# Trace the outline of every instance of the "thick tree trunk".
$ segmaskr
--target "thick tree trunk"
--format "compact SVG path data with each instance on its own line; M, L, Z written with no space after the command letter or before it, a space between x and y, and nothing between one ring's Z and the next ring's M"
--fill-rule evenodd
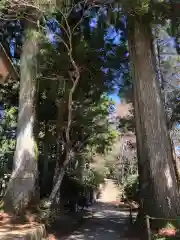
M128 19L128 27L130 59L132 64L135 109L137 142L139 162L139 171L141 187L141 198L143 201L143 211L151 216L158 217L176 217L179 211L179 197L178 188L173 165L173 158L171 148L171 144L166 121L165 113L160 95L160 87L156 77L156 73L154 65L152 50L152 36L151 29L146 17L141 17L136 16Z
M14 156L14 167L12 175L4 198L5 210L11 213L15 214L19 214L23 212L33 199L36 193L36 186L38 174L37 166L38 154L38 150L34 130L36 118L35 113L35 107L37 87L37 64L38 44L37 33L33 26L27 26L27 33L22 52L21 57L20 69L21 71L20 87L19 106L18 124L17 135L17 139L16 148Z

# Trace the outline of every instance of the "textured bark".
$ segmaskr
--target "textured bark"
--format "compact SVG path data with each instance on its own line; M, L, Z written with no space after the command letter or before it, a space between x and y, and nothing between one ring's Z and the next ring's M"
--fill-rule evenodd
M19 103L18 126L17 131L17 140L15 152L14 157L14 167L12 175L4 198L5 208L7 212L18 214L22 213L32 200L34 197L36 192L37 174L38 174L37 167L38 150L37 147L34 130L36 118L35 113L35 107L37 87L37 83L36 79L37 75L37 63L38 45L37 36L34 27L28 25L27 29L29 33L25 40L21 56L20 70L21 70L20 88Z
M51 204L54 202L58 191L60 191L61 184L63 180L65 173L65 169L62 167L59 172L58 177L57 176L56 182L50 195L49 200Z
M67 168L63 166L64 162L66 159L66 152L64 138L63 140L64 129L62 129L64 119L63 118L64 114L65 116L68 109L68 101L69 93L66 88L62 100L61 98L58 106L56 124L56 137L57 141L56 150L56 165L54 175L53 184L53 188L49 198L51 204L56 200L56 196L58 199L59 197L59 204L60 202L60 192L61 184L63 180L65 173L65 168ZM59 87L61 88L61 84Z
M41 179L41 192L43 196L46 196L47 189L48 173L49 156L49 131L48 124L49 123L45 122L45 135L43 145L43 153L44 151L43 157L44 155L43 160L42 176Z
M155 217L176 217L179 211L179 197L178 188L173 165L173 158L171 148L171 144L167 126L165 113L162 101L160 95L160 86L157 80L152 51L152 32L148 21L146 17L141 17L136 16L128 19L128 29L130 58L132 65L134 96L134 101L136 120L136 132L139 162L139 169L141 193L141 198L143 201L143 210L145 213Z

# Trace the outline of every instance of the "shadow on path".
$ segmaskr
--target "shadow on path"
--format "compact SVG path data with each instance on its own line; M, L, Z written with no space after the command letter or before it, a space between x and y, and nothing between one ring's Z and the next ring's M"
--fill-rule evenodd
M126 211L119 211L119 209L113 205L108 203L99 202L93 206L91 210L93 216L88 219L86 219L85 223L77 230L72 233L68 237L60 238L58 239L75 240L101 240L99 239L106 240L113 240L120 239L124 240L126 239L130 239L132 240L134 238L128 238L125 236L127 232L129 224L129 213L126 208Z

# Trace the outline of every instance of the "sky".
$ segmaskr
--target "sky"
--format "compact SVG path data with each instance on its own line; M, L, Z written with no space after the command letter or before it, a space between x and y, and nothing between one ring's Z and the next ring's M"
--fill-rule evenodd
M109 97L111 99L117 104L121 103L120 102L120 98L115 92L114 94L110 94Z

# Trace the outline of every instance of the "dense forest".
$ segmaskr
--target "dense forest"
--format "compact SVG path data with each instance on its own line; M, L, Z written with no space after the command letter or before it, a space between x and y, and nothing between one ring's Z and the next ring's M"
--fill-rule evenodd
M179 89L180 35L180 0L164 0L74 1L45 1L5 0L0 3L0 42L16 72L16 78L12 72L12 66L9 70L10 74L0 89L0 183L1 205L2 211L26 221L25 216L27 211L35 211L46 204L47 214L40 219L46 222L67 204L71 211L76 211L76 204L82 205L83 199L93 202L94 194L98 192L99 186L107 178L115 179L123 200L133 201L137 202L139 209L136 221L142 226L146 215L162 220L154 225L162 228L169 219L178 219L180 212L180 201L179 186L180 182L179 137L180 106L179 101L180 93ZM115 94L120 98L120 104L116 103L111 96Z

